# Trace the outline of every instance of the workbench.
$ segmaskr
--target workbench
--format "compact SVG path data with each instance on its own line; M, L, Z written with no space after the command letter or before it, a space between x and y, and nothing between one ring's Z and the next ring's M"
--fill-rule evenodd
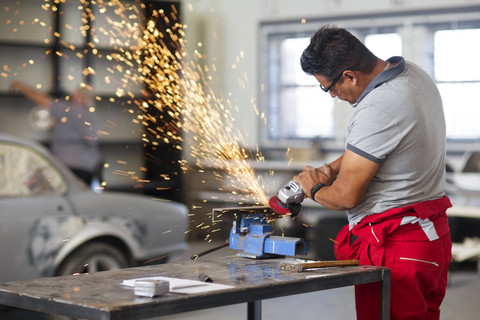
M390 313L390 270L382 267L366 266L334 267L308 270L297 272L280 270L281 259L255 260L234 256L211 259L201 259L179 263L172 263L85 274L0 283L0 304L14 307L48 313L60 314L79 318L104 320L115 319L140 319L242 303L247 303L247 319L252 320L261 320L261 300L373 282L381 282L381 319L388 320ZM193 294L168 293L154 298L135 296L133 289L122 285L123 280L159 276L197 280L200 273L205 273L215 283L232 286L227 289Z

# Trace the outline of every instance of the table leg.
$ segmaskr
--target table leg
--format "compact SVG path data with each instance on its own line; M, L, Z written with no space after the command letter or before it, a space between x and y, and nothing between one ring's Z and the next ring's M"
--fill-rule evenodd
M390 271L391 270L387 269L383 271L383 279L381 282L381 295L380 300L381 298L380 305L381 319L384 320L390 320L390 290L391 286L390 281Z
M262 316L261 311L261 300L256 300L258 301L252 301L248 302L247 311L247 319L250 320L261 320Z

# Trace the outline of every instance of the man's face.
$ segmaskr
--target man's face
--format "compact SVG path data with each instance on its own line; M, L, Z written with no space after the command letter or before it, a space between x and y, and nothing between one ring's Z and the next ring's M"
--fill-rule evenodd
M88 92L85 91L85 89L79 88L77 88L72 94L72 101L73 101L82 106L87 106L89 99Z
M347 101L351 104L355 103L357 99L354 95L354 91L352 87L353 83L353 79L346 77L347 73L354 73L348 70L343 72L337 79L337 81L332 81L320 74L313 75L323 88L330 88L328 91L332 98L338 97L341 100Z
M85 100L84 96L80 90L81 89L76 89L72 94L72 100L77 103L81 105L83 105L85 102Z

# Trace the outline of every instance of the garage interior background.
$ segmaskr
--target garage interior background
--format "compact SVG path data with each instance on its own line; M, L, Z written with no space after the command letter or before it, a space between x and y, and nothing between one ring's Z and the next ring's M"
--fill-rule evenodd
M325 102L326 106L316 105L314 120L321 121L321 131L309 130L278 133L275 125L302 127L296 123L280 121L300 119L303 112L298 95L278 94L293 86L304 96L316 98L316 94L300 90L314 86L288 67L299 52L281 49L286 40L305 41L318 27L326 23L352 28L363 39L370 35L387 34L400 41L400 47L380 39L383 58L400 54L431 72L435 73L434 34L436 30L476 29L476 37L470 40L478 44L480 21L480 0L368 0L364 1L348 0L217 0L159 1L147 0L143 4L176 15L186 26L187 53L191 56L202 56L201 65L212 71L208 83L212 91L228 100L232 110L232 122L239 134L230 137L255 156L259 150L264 158L262 162L252 161L251 165L264 182L266 196L274 195L280 187L307 164L320 164L338 156L343 144L346 126L351 110L350 105L340 102ZM0 14L0 59L2 67L0 79L0 131L48 144L48 132L35 129L30 120L31 103L8 89L12 81L19 80L58 96L67 95L81 80L92 84L97 97L96 109L104 118L106 135L102 138L102 152L107 166L104 170L105 189L146 193L154 196L185 202L191 210L191 237L198 239L225 239L230 224L212 225L209 213L213 207L233 206L246 203L242 196L231 192L230 180L218 175L219 167L211 166L208 159L193 158L191 152L193 141L186 132L182 152L167 143L151 144L144 139L145 127L142 121L144 114L132 101L130 94L141 96L141 84L130 86L119 95L122 77L115 61L105 58L120 48L108 29L108 19L116 16L103 13L93 1L66 0L61 5L61 14L41 9L41 2L21 0L4 0ZM463 171L469 155L480 148L477 143L480 135L476 125L465 122L478 120L478 98L473 97L480 87L480 69L471 52L459 49L449 68L461 70L467 69L477 76L438 80L440 85L452 85L459 103L448 101L458 113L451 113L452 106L446 111L452 134L448 142L448 159L452 171ZM306 202L301 225L314 226L320 214L327 218L332 214ZM180 169L183 158L188 162L188 171ZM290 111L280 112L283 105L290 105ZM137 21L140 30L144 24L140 16ZM129 5L135 1L126 0L117 2ZM147 17L152 13L147 9L141 12ZM122 34L121 41L125 42L130 38ZM275 110L284 116L275 118ZM82 14L92 9L92 16ZM222 126L226 123L214 123L213 126ZM305 42L296 45L303 49Z

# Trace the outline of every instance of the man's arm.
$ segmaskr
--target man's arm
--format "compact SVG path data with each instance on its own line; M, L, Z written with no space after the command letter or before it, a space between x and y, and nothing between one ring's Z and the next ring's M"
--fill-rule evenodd
M336 178L339 172L343 158L343 155L337 159L329 164L327 165L331 170L331 178L334 179ZM334 180L330 181L333 182L333 181Z
M51 98L49 95L32 88L25 84L21 82L13 82L11 85L11 89L20 93L24 95L25 97L33 102L38 105L45 108L49 108L51 103Z
M317 169L306 167L304 171L295 176L294 179L300 183L303 189L310 198L310 189L318 183L326 184L315 195L315 201L333 210L347 210L355 208L363 202L364 196L367 188L378 169L380 164L371 161L347 149L344 155L330 164Z

